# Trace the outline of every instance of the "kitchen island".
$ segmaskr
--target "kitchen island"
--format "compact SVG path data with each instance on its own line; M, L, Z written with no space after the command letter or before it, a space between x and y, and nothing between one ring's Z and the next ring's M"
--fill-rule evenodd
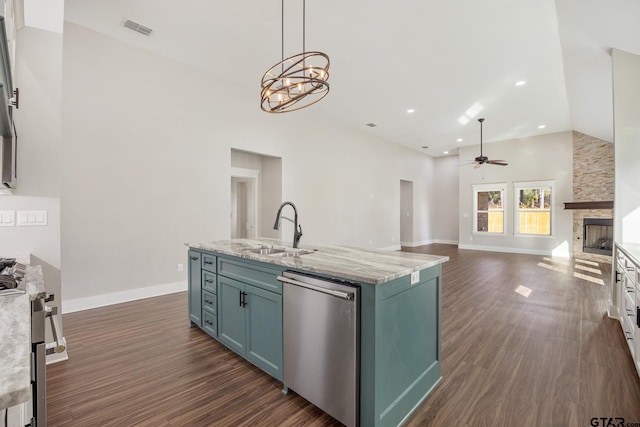
M189 244L189 318L192 325L196 325L237 353L279 380L283 381L283 319L282 276L285 271L312 275L319 278L346 281L359 289L359 329L357 346L358 424L362 426L394 426L402 424L441 380L440 334L441 265L448 257L410 253L371 250L325 245L307 245L297 249L290 248L288 243L271 239L236 239Z

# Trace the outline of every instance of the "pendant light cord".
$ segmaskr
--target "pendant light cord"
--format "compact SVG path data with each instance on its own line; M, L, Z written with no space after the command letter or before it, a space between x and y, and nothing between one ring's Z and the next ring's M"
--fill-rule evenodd
M306 51L306 47L305 49L306 43L306 0L303 0L303 53L307 52Z

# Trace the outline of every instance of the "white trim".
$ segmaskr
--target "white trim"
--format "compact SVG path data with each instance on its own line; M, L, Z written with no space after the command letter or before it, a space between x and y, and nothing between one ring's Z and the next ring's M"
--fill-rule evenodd
M502 252L507 253L524 254L559 257L566 258L570 258L572 253L568 252L556 252L552 250L538 250L523 248L500 247L492 246L480 246L464 244L459 244L457 248L462 249L483 251L494 252Z
M253 207L254 205L253 214L253 234L252 238L256 238L261 235L260 222L261 208L260 199L260 190L261 186L260 177L260 170L235 167L231 167L231 178L248 178L253 184Z
M448 240L435 239L434 238L433 243L440 244L459 245L459 241L457 240Z
M176 282L118 292L62 301L62 313L65 314L95 308L157 296L184 291L188 290L188 285L187 281Z
M508 199L507 192L507 182L502 183L486 184L472 184L473 209L472 228L472 235L491 236L507 236L507 203ZM477 193L485 191L499 191L501 192L503 220L503 232L499 233L486 231L477 231L478 227L478 198ZM487 212L489 215L489 210L480 212Z
M556 191L555 184L555 180L544 180L542 181L518 182L513 182L513 199L514 197L513 205L514 209L513 218L514 225L513 232L515 237L547 237L554 238L556 210L555 207L555 195ZM548 186L551 190L551 196L549 212L550 214L550 234L544 234L546 235L539 234L519 233L519 211L520 213L518 191L524 189L530 189L543 188Z
M434 241L432 240L423 240L425 241L413 242L400 242L401 247L402 246L409 247L417 247L427 245L434 243Z

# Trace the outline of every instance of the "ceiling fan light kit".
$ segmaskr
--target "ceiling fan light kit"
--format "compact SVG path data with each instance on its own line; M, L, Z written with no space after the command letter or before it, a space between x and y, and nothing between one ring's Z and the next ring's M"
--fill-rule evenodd
M475 158L475 164L474 168L477 168L484 164L490 164L503 166L507 166L509 164L504 160L490 160L485 156L483 154L483 126L484 118L479 118L478 120L480 123L480 156Z

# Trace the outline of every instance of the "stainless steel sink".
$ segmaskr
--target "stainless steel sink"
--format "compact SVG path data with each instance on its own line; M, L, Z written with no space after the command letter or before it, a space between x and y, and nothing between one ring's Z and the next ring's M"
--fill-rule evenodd
M284 249L273 247L259 247L257 248L253 248L247 249L244 251L264 255L281 254L287 251Z
M308 250L301 250L298 249L294 250L289 250L285 251L282 253L276 254L276 256L285 257L300 257L298 256L309 254L313 252L314 251Z
M261 247L251 248L243 250L246 252L249 252L261 255L287 257L296 257L314 252L310 250L299 249L295 248L285 248L269 246L263 246Z

